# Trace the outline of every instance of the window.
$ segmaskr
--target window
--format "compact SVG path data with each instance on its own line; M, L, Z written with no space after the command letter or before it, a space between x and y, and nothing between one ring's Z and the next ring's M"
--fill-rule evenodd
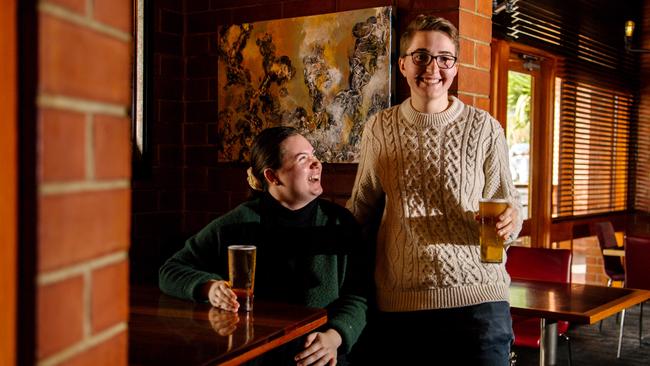
M553 203L553 217L575 216L625 210L627 208L630 135L633 95L627 92L603 88L586 82L565 77L560 80L559 148L557 152L557 176L553 178L557 183L557 195Z
M544 71L544 61L541 70L543 87L537 87L533 76L531 150L530 200L530 213L529 232L532 240L542 240L538 246L547 246L548 242L543 236L535 235L535 228L548 229L544 216L549 218L548 224L576 220L588 215L599 215L632 209L635 198L633 193L636 176L633 167L644 162L636 161L634 152L637 146L648 139L649 129L642 129L636 120L638 107L638 55L625 53L622 35L623 25L627 19L638 20L641 1L629 1L624 4L603 0L581 0L571 1L537 0L516 2L514 12L502 12L493 16L493 74L497 80L493 82L492 111L501 122L506 121L505 110L499 103L505 103L509 67L502 59L512 57L514 48L553 59L549 70ZM537 100L534 93L541 91L543 95ZM549 154L536 160L535 154Z
M523 217L526 219L530 218L530 187L529 183L531 167L531 153L530 149L531 135L531 126L532 94L534 76L530 73L508 70L508 79L506 135L509 151L509 158L510 170L515 186L519 192L521 202L523 209Z
M510 170L515 186L519 192L522 205L524 209L524 224L520 236L521 240L520 245L531 246L545 246L549 241L549 234L551 215L551 184L550 180L552 163L552 108L542 107L553 100L554 87L553 81L555 58L549 54L531 47L499 40L495 40L492 45L493 57L492 113L504 126L509 149Z

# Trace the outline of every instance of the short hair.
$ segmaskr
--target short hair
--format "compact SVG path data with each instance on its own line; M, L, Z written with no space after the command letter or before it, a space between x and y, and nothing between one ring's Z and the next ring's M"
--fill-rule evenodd
M254 140L251 151L250 158L251 173L262 185L265 191L268 189L267 183L264 177L264 169L269 168L275 170L281 168L284 151L281 148L282 142L289 137L299 134L298 130L292 127L283 126L267 128L261 131Z
M407 50L411 43L416 32L423 31L438 31L443 33L449 37L455 45L456 51L456 57L459 53L459 46L460 48L458 29L448 20L440 17L436 17L428 15L420 14L410 22L406 29L400 38L400 57L405 56Z

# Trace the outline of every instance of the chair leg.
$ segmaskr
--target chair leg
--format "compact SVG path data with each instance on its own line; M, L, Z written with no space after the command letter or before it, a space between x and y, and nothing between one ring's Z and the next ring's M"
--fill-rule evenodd
M609 278L607 282L607 287L611 287L612 283L613 282L611 278ZM603 321L602 319L599 323L599 332L602 332L602 325ZM618 321L618 314L617 316L617 323Z
M564 334L563 334L560 336L566 341L568 354L568 365L571 366L572 366L572 356L570 338L568 335Z
M516 366L517 360L517 356L516 352L512 351L511 351L509 355L509 366Z
M602 319L599 323L599 332L602 332L602 324L603 320Z
M639 346L643 345L642 344L643 336L643 310L644 302L641 302L640 306L639 325Z
M621 311L621 318L620 327L618 344L617 355L617 359L620 358L622 342L622 338L624 325L625 311L625 309Z

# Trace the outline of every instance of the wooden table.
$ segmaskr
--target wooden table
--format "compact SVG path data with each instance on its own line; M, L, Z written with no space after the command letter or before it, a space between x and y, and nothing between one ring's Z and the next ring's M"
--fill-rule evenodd
M252 312L230 313L216 309L208 304L199 304L174 298L163 294L156 288L132 287L129 327L129 364L134 365L236 365L256 357L263 353L308 333L327 322L326 310L292 305L271 303L256 301Z
M541 318L540 365L554 365L556 348L557 332L557 320L564 320L578 324L593 324L622 310L650 299L650 291L579 284L567 284L513 279L510 288L510 305L512 314Z
M621 247L622 248L612 249L603 249L603 255L608 256L613 256L624 257L625 255L625 250Z

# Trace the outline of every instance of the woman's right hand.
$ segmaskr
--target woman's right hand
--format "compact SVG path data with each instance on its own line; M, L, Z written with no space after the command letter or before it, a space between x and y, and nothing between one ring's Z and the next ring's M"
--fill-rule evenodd
M239 309L239 303L237 302L237 298L234 292L232 291L228 282L221 280L211 280L204 285L204 288L207 288L207 298L212 306L228 311L235 312Z

